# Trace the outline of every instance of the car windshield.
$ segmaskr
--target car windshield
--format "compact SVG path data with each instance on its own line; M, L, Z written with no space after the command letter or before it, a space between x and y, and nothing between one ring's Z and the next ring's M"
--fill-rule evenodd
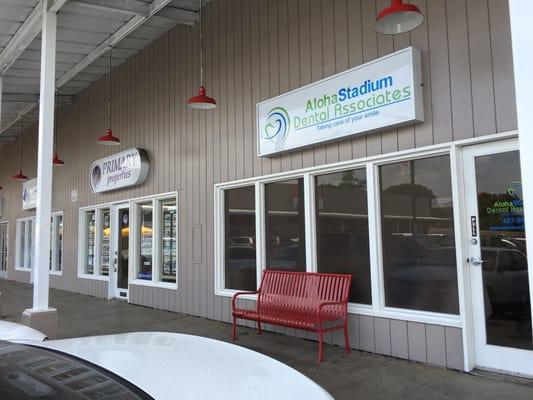
M63 353L28 345L0 341L0 400L50 399L119 400L143 400L154 399L127 381L108 371L93 364Z

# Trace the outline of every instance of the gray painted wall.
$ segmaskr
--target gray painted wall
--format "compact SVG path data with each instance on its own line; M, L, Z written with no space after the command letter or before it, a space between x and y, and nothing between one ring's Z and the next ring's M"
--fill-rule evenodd
M80 95L74 105L61 107L58 119L58 150L67 166L54 174L54 210L64 210L65 232L63 277L51 277L51 287L102 297L107 293L107 283L77 278L78 207L178 190L179 208L179 291L130 286L130 302L227 321L230 317L230 299L214 296L213 249L213 187L215 183L323 164L516 129L516 118L509 21L507 1L497 0L413 0L427 17L424 25L410 33L389 37L375 34L373 24L376 13L388 4L388 0L218 0L207 4L205 12L205 67L207 92L215 96L220 106L216 111L205 113L186 109L187 98L196 93L199 77L198 52L198 27L178 27L162 36L113 72L113 130L122 139L122 148L143 147L151 157L151 173L143 186L106 194L91 194L88 182L90 162L117 151L96 144L96 140L106 129L106 79L96 82ZM413 44L422 51L425 122L263 159L256 157L255 103L369 61ZM353 315L350 319L352 343L355 348L460 369L463 365L461 329ZM18 144L0 146L0 182L4 188L4 218L10 221L10 252L9 279L28 281L29 273L15 271L15 219L31 214L21 211L20 184L8 180L18 167ZM25 134L24 171L32 178L36 172L36 126ZM271 328L278 332L308 337L312 336L291 329ZM70 192L76 188L79 193L78 203L70 203ZM327 340L338 343L339 335L331 335Z

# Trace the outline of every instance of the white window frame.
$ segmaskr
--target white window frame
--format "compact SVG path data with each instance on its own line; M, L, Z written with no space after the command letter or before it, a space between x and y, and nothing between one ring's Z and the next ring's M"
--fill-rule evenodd
M102 281L109 281L109 275L101 275L100 266L101 227L102 220L101 215L103 210L110 209L111 205L109 204L103 204L101 205L84 207L79 209L78 224L79 233L78 236L78 278ZM85 214L92 211L95 211L95 241L93 274L89 274L85 272L85 262L87 258L87 226L85 222Z
M262 271L265 267L264 202L264 185L267 183L303 177L306 221L306 272L316 272L316 214L314 210L314 177L322 174L360 168L366 168L368 205L371 285L372 297L372 305L349 303L348 308L349 313L461 328L467 324L465 312L465 286L463 269L462 230L460 210L460 181L456 151L462 147L473 144L501 140L516 136L517 132L513 131L417 148L314 167L221 183L214 185L214 273L215 277L214 284L215 295L231 297L239 290L226 289L224 275L225 258L224 253L225 246L224 217L224 190L255 185L257 261L257 283L260 283ZM453 214L455 235L459 305L459 314L455 315L424 311L386 307L385 303L382 259L379 179L378 169L380 165L441 155L449 155L452 192L454 207ZM243 299L256 300L256 295L244 295Z
M64 238L65 240L64 229L65 225L64 219L64 215L63 211L60 211L52 213L51 235L52 234L50 245L51 246L52 258L50 268L49 270L51 275L56 275L61 276L63 271L64 259ZM60 246L58 243L58 232L57 230L58 226L55 220L60 216L62 221L63 227L63 237ZM61 263L58 264L57 259L58 255L57 254L59 249L61 253Z
M179 218L178 199L177 192L173 192L175 193L150 196L132 200L130 204L131 213L130 232L130 259L134 261L130 273L129 283L136 285L172 289L176 290L178 287L179 253ZM166 200L174 200L176 205L176 282L163 282L159 280L161 269L162 271L162 250L161 241L163 225L161 207L161 203ZM152 239L152 280L137 279L137 274L139 270L140 250L139 246L140 242L140 205L144 204L152 202L152 224L153 228Z
M9 268L10 255L9 246L9 222L7 221L0 221L0 225L5 225L6 227L6 233L4 238L3 239L6 244L5 243L6 251L6 269L7 270L3 271L0 270L0 278L7 278L7 272ZM0 253L0 257L1 259L1 255Z
M101 229L102 219L102 211L106 209L112 210L112 206L118 204L128 204L130 211L130 225L129 260L137 260L138 256L138 228L139 224L138 211L138 204L150 201L155 205L159 202L170 199L175 200L176 204L176 283L158 281L160 266L160 258L161 247L159 244L160 232L154 227L154 232L152 237L153 257L152 280L149 281L136 278L138 267L137 263L130 263L130 268L128 272L128 283L133 285L153 287L176 290L178 289L180 264L179 241L180 228L179 207L179 199L177 191L159 194L88 206L79 208L78 224L79 231L78 238L78 278L102 281L109 281L109 275L100 275L100 266ZM88 274L84 272L87 228L85 224L84 213L89 211L95 211L96 218L95 251L95 274ZM159 214L157 218L161 217L159 211L156 212L154 207L154 224L155 222L156 214ZM110 275L112 266L110 261Z
M36 217L33 216L16 219L16 240L15 263L15 270L19 271L30 272L33 270L33 263L35 259L35 229ZM53 222L51 225L51 236L50 246L52 253L52 265L49 266L49 273L52 275L62 275L64 255L63 248L63 242L61 243L62 249L61 248L62 254L60 270L55 267L54 260L57 260L57 243L56 245L57 237L56 226ZM32 227L30 234L32 238L31 249L25 248L24 253L26 255L29 249L32 259L32 264L28 266L26 264L26 258L24 255L24 261L25 265L21 265L22 259L22 253L20 248L22 237L21 226L23 222L25 229L24 233L25 239L28 235L26 222L31 221ZM64 223L64 215L63 211L58 211L51 213L52 222L60 215L63 219L63 225ZM27 244L27 240L25 240L25 247Z
M34 228L36 219L35 216L20 218L16 220L16 237L15 270L27 272L32 272L33 264L28 266L26 263L26 254L30 253L32 256L32 262L34 258L34 249L35 239ZM28 220L32 222L32 228L30 234L32 238L31 247L29 250L27 247L28 240L27 242L28 231L27 224ZM25 239L24 243L25 247L24 252L24 262L23 259L23 255L20 248L22 239L22 232L21 227L24 222L24 235ZM21 265L23 261L25 265Z

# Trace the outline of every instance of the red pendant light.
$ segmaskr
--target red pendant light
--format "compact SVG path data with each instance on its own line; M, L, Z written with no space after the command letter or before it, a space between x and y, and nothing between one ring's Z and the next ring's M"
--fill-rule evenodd
M12 180L21 182L29 180L27 176L23 174L22 169L22 157L23 141L23 137L24 129L23 120L21 120L21 132L19 140L20 141L19 162L19 169L17 173L13 177L12 175Z
M60 159L57 153L57 125L58 103L57 101L58 97L58 92L56 89L56 94L55 105L56 109L54 111L54 144L53 165L55 167L63 167L65 163L64 162L64 161Z
M97 143L104 145L120 145L121 143L119 138L113 135L111 127L111 91L112 93L111 86L111 70L112 66L111 61L112 60L111 56L112 48L109 48L109 60L108 83L108 127L106 130L106 134L102 136L98 139Z
M375 24L375 30L380 33L390 35L408 32L416 28L423 23L424 17L418 7L413 4L406 4L401 0L391 0L391 5L380 12L377 17Z
M200 0L199 18L200 28L199 26L200 46L200 87L198 91L198 95L190 97L188 101L189 108L206 110L217 108L217 104L215 99L206 95L206 90L203 84L203 41L202 6L203 0Z

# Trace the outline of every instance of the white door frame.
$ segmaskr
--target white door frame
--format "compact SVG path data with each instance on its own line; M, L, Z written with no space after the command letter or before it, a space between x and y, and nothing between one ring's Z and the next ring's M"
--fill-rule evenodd
M533 351L486 344L483 290L481 276L481 267L466 263L465 266L470 285L467 289L471 314L471 324L467 324L463 329L471 329L470 335L473 340L472 353L473 366L510 373L529 376L533 376ZM476 175L474 157L484 155L501 153L509 151L519 150L518 139L510 139L462 147L461 151L463 178L463 207L464 213L463 218L465 257L480 256L479 245L474 245L471 241L472 236L470 222L470 216L475 216L479 226L479 219L477 203ZM529 262L528 267L528 273L533 275L533 262Z
M129 202L113 204L110 207L110 224L111 228L110 247L110 260L109 275L108 298L117 298L125 300L129 298L129 289L120 289L117 287L118 283L118 242L120 231L119 220L118 218L120 210L125 209L130 209L129 219L130 217L129 224L130 228L128 257L128 261L131 260L132 245L131 240L131 211ZM128 265L128 286L129 288L130 275L129 277L130 269Z

